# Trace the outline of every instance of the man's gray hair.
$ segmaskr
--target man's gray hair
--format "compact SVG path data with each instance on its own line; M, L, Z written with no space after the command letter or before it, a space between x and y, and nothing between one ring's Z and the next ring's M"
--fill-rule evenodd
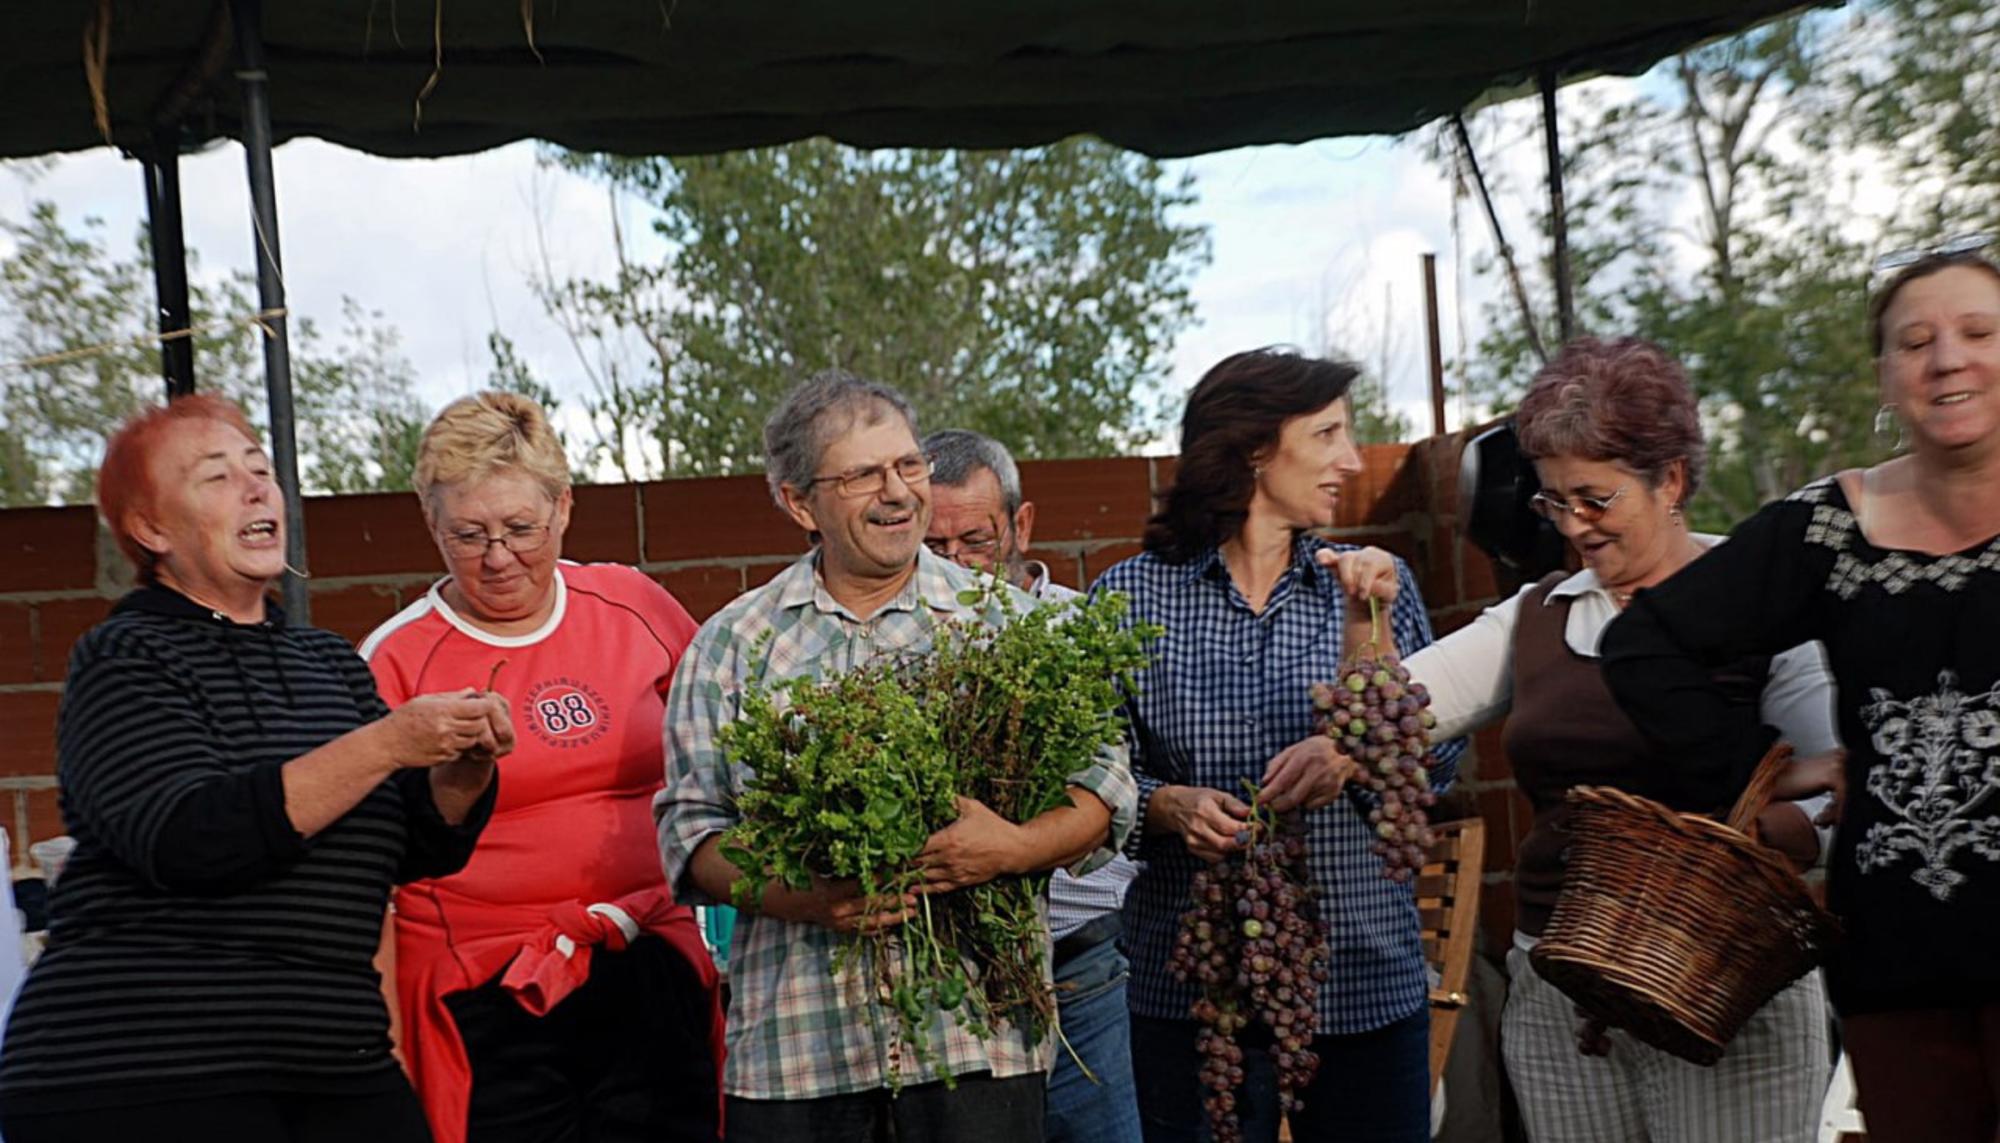
M896 390L839 369L828 369L814 374L791 390L766 421L763 430L767 483L774 502L783 510L782 485L789 484L802 492L817 475L822 456L836 428L858 421L866 426L880 423L889 412L902 417L913 437L918 436L917 416L910 402ZM834 424L838 414L842 424Z
M923 449L934 461L933 484L960 488L982 469L993 473L1001 489L1005 514L1011 517L1023 504L1023 492L1017 465L1009 450L997 440L971 430L949 429L935 432L923 440Z

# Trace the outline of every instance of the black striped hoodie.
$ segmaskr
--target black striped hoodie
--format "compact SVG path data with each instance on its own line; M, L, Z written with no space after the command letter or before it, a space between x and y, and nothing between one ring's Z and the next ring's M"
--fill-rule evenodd
M58 771L65 824L78 843L52 896L49 943L18 995L0 1051L0 1108L27 1113L252 1091L361 1091L400 1081L389 1051L388 1018L373 961L392 884L453 873L463 866L492 807L497 780L461 827L448 826L436 811L425 770L402 770L314 838L300 838L285 812L280 765L387 713L366 665L340 637L319 629L287 627L273 605L262 624L240 625L167 589L147 586L130 594L74 647L57 723Z

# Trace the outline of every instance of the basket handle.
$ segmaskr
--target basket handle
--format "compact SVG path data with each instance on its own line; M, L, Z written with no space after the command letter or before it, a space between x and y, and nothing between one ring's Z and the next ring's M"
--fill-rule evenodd
M1791 761L1794 751L1790 744L1782 741L1773 745L1757 766L1747 786L1737 800L1725 824L1730 828L1747 836L1755 837L1754 827L1757 818L1768 805L1778 777Z

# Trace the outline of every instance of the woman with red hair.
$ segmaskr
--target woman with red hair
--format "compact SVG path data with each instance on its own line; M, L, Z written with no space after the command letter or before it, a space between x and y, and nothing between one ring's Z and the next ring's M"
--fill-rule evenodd
M1598 656L1601 634L1633 597L1697 562L1719 539L1689 530L1683 512L1702 475L1704 444L1695 399L1679 362L1644 340L1582 338L1568 345L1536 375L1516 414L1517 434L1542 484L1532 503L1567 539L1582 570L1556 572L1406 660L1413 678L1430 688L1437 737L1466 734L1505 716L1503 742L1518 788L1533 806L1533 820L1515 858L1516 930L1507 961L1512 984L1500 1028L1505 1063L1532 1143L1812 1143L1830 1068L1826 1006L1820 978L1811 975L1773 999L1749 1021L1714 1068L1688 1063L1619 1032L1586 1026L1570 1001L1534 972L1527 955L1547 924L1562 884L1569 845L1568 789L1583 784L1616 787L1686 810L1713 811L1730 791L1688 780L1618 707L1605 683ZM1830 687L1820 647L1810 644L1721 664L1712 678L1727 700L1782 728L1802 755L1835 749ZM1820 846L1809 819L1819 806L1779 802L1759 820L1765 837L1803 866L1816 860Z
M101 513L141 583L73 648L56 731L64 823L78 843L52 896L49 944L17 996L0 1056L0 1128L12 1143L101 1140L415 1143L429 1138L419 1106L389 1051L388 1017L373 964L382 913L394 883L460 869L494 803L496 758L513 747L506 705L473 689L426 696L389 713L366 666L336 634L288 625L268 594L285 567L284 509L265 454L240 411L222 399L196 394L141 414L111 439L99 477Z

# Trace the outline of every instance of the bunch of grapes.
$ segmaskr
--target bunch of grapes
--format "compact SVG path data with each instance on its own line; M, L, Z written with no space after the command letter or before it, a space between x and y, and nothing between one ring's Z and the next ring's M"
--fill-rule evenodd
M1333 683L1314 683L1310 691L1318 731L1333 739L1340 750L1362 766L1362 776L1348 783L1348 793L1376 833L1373 851L1384 860L1384 876L1407 883L1423 865L1434 839L1425 811L1436 802L1429 774L1437 759L1430 754L1430 731L1436 724L1426 687L1413 681L1395 654L1380 650L1380 616L1376 614L1376 640L1364 646Z
M1238 1035L1256 1020L1269 1030L1281 1104L1288 1113L1300 1109L1300 1094L1312 1080L1320 1061L1311 1046L1317 1027L1315 1002L1319 985L1329 978L1328 928L1319 914L1308 868L1303 819L1298 815L1277 816L1259 805L1253 792L1248 844L1223 862L1197 872L1192 885L1193 906L1184 914L1169 961L1169 970L1178 980L1201 984L1203 993L1190 1010L1201 1026L1196 1046L1203 1060L1199 1078L1207 1092L1204 1102L1215 1143L1239 1143L1242 1136L1236 1105L1245 1070Z

